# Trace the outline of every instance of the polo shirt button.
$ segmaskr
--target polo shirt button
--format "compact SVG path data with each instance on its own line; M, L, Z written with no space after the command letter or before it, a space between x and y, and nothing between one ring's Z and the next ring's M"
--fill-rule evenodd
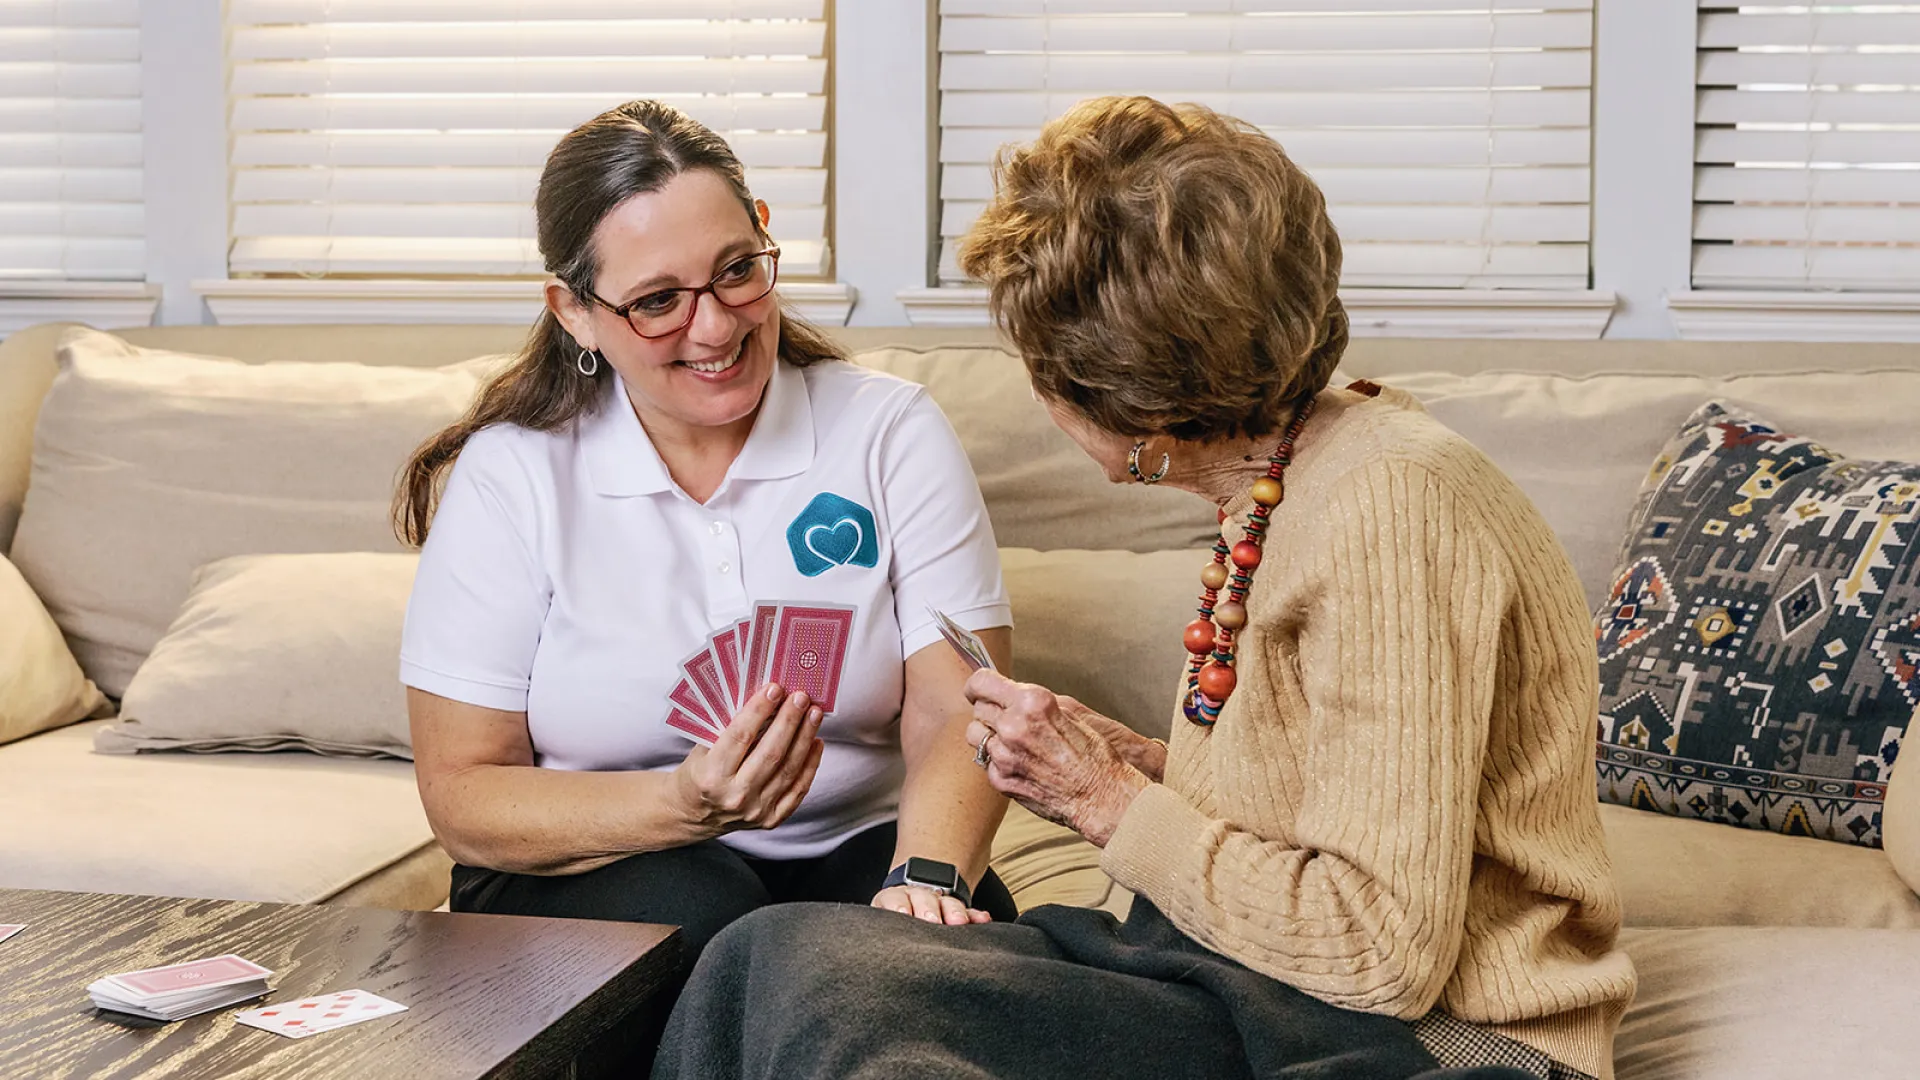
M723 534L725 530L725 526L723 522L715 521L710 526L710 530L712 534L717 536Z
M730 572L731 568L730 562L723 560L717 566L719 573L726 574Z

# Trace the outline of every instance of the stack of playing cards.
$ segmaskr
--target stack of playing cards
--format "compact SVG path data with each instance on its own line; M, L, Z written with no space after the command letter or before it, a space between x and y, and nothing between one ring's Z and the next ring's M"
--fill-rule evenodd
M825 715L834 711L855 615L853 607L814 603L756 602L751 617L726 627L710 637L706 645L682 662L683 677L670 693L666 725L703 744L712 745L749 697L774 682L786 693L803 691Z
M933 617L937 627L945 640L972 670L988 669L998 670L980 638L960 625L947 615L929 606L928 611Z
M89 995L97 1008L169 1022L263 996L268 990L267 981L272 971L232 954L197 961L106 976L88 986Z

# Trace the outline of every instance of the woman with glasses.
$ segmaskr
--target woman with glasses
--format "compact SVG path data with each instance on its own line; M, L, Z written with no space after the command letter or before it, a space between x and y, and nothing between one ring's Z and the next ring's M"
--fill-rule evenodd
M679 924L689 964L721 927L760 906L799 899L870 904L934 923L1013 918L1012 898L986 867L989 843L1006 805L962 753L967 669L941 640L933 610L978 633L1005 666L1011 623L990 523L957 436L919 386L848 364L822 335L782 310L775 291L780 255L736 157L720 137L674 108L641 100L607 112L563 137L547 161L536 196L538 243L549 273L545 309L519 357L486 385L466 418L424 443L406 467L394 511L402 536L423 548L401 647L419 785L433 831L453 859L453 910ZM838 663L842 673L829 701L736 671L745 636L765 641L760 611L780 625L790 610L840 630L793 663Z

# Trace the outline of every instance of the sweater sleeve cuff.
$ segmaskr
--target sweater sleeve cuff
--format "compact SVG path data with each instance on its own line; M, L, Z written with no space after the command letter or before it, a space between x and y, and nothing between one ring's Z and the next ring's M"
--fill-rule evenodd
M1164 910L1173 892L1194 880L1203 871L1205 835L1214 823L1165 784L1152 784L1137 794L1105 847L1101 862L1103 870L1117 883L1135 893L1143 895Z

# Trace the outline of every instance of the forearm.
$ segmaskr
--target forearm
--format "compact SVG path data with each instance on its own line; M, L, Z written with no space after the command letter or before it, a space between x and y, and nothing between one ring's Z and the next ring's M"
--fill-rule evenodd
M964 719L950 733L951 753L925 755L922 760L909 762L907 778L901 794L897 842L892 864L897 866L910 856L934 859L956 865L969 883L977 884L988 868L992 839L1004 815L1008 801L989 786L982 771L965 755Z
M449 855L459 863L525 874L568 875L596 869L633 853L683 846L711 837L712 831L691 819L677 804L673 772L574 772L527 766L477 765L446 776L424 794L434 832Z

